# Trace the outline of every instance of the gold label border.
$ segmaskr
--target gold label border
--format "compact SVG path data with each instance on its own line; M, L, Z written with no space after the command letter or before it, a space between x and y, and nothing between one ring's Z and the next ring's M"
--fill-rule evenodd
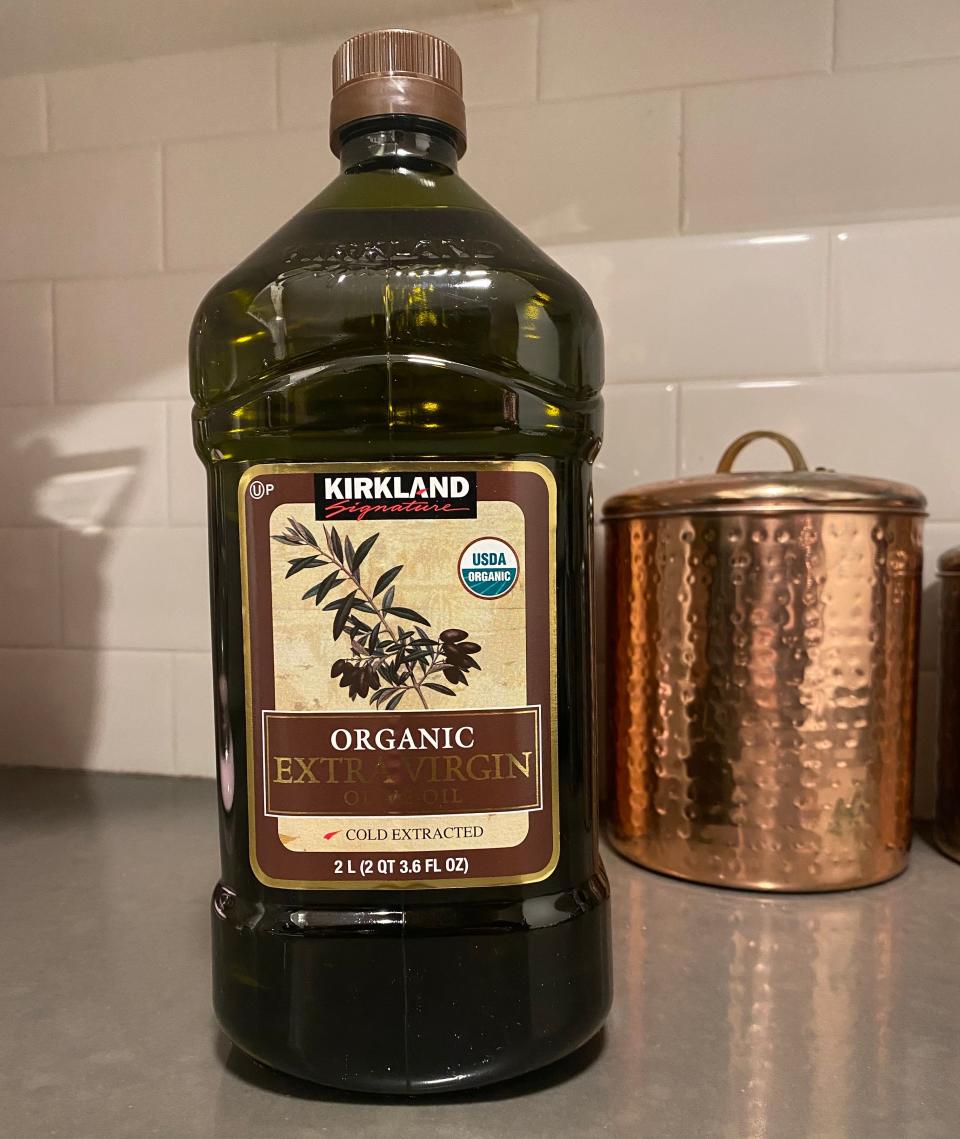
M556 542L557 512L556 479L544 464L528 460L482 461L473 462L411 459L392 462L366 463L361 461L255 464L243 471L238 486L238 517L240 544L244 664L248 847L251 869L261 884L274 888L308 891L351 891L356 893L389 890L432 890L440 888L464 889L537 883L551 876L559 862L559 771L558 766ZM249 609L248 555L245 494L250 483L260 476L280 474L316 474L331 470L353 469L378 473L388 473L405 467L414 467L422 471L512 471L533 473L542 479L548 491L549 684L551 740L550 752L552 828L552 856L543 869L529 874L472 878L360 882L336 880L299 880L274 878L263 870L257 858L255 821L254 736Z

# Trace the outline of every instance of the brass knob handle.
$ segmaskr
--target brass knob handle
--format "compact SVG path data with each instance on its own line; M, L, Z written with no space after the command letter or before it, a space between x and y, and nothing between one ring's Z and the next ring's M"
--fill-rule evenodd
M768 439L777 443L783 447L791 461L793 471L797 472L809 470L801 450L791 439L780 433L769 430L756 430L744 434L733 441L724 452L717 467L717 473L728 473L732 471L733 465L740 454L748 445L759 439Z

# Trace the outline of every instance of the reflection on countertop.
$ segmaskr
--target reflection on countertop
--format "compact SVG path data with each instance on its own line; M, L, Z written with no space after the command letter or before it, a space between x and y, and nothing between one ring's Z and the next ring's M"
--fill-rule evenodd
M607 853L615 906L616 997L604 1037L556 1068L483 1092L452 1098L383 1101L328 1092L262 1069L222 1041L210 1013L207 908L217 863L214 786L206 781L0 769L4 931L0 953L0 1089L6 1134L21 1136L136 1137L356 1136L466 1139L521 1134L527 1139L604 1135L654 1139L955 1139L960 1095L960 868L917 839L909 872L890 884L845 894L771 897L705 888L651 875ZM361 1010L375 1031L377 1010Z

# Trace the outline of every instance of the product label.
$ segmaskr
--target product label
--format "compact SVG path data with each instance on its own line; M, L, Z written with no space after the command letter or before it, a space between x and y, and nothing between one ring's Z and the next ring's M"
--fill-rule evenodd
M245 639L250 857L255 875L267 885L314 889L462 887L536 881L550 874L558 857L556 740L555 483L548 468L531 462L438 463L275 465L253 467L244 474L239 493Z

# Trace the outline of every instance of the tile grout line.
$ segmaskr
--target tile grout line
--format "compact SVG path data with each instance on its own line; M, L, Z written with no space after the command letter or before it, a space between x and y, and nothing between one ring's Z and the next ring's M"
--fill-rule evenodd
M722 238L737 239L791 233L801 230L827 233L842 229L857 229L873 227L909 227L947 221L960 221L960 208L955 207L940 212L907 213L883 216L853 216L826 221L795 220L773 223L765 226L729 227L679 232L673 228L657 233L636 234L620 238L590 237L580 240L565 238L542 238L539 243L549 251L559 247L584 248L592 245L629 244L680 240L692 241ZM58 274L54 279L49 275L0 277L0 286L11 286L49 283L53 279L55 284L77 284L151 280L168 276L179 277L203 275L212 283L227 271L222 262L216 264L211 261L194 265L162 268L138 268L125 273L117 271Z
M935 57L921 57L898 60L884 60L849 64L839 66L833 74L840 76L848 74L855 74L884 73L899 70L912 70L923 67L956 67L960 61L960 51L950 55Z
M221 265L207 264L194 267L165 269L137 269L125 273L116 271L99 273L57 275L54 279L56 283L62 284L119 282L146 280L168 276L177 277L200 274L214 274L222 276L228 271ZM0 285L22 285L44 283L52 280L49 274L45 276L0 278ZM210 281L215 281L217 277L213 276Z
M538 7L532 11L536 22L536 33L534 37L534 104L545 102L543 98L543 60L544 54L543 47L544 25L541 8Z
M846 65L832 70L829 61L825 66L770 73L759 72L754 74L720 79L667 83L655 86L621 89L605 92L596 91L577 96L560 96L543 98L543 103L588 102L597 100L676 91L695 91L751 85L762 85L784 81L815 78L830 79L852 74L882 73L925 68L936 69L957 68L960 63L960 50L955 54L941 57L908 59Z
M652 96L684 91L692 92L752 84L765 84L792 80L816 78L829 78L833 75L828 66L775 73L760 73L733 78L667 83L646 87L618 89L609 91L593 91L577 95L546 96L539 99L544 105L556 105L566 103L589 103L605 100L644 96ZM475 109L484 110L487 106L498 109L507 106L518 108L529 104L516 102L507 104L486 104ZM869 67L842 69L841 74L849 70L880 70L885 66L893 68L901 65L876 65ZM913 61L914 63L945 62L960 62L960 55L955 60Z
M824 293L823 303L824 331L823 354L821 365L821 370L824 375L833 374L834 348L834 260L835 256L834 245L834 229L830 226L826 232L825 243L826 247Z
M57 345L56 284L55 280L48 280L45 284L50 317L49 326L49 343L51 380L50 399L44 406L52 407L57 405L59 392L59 355Z
M178 775L180 771L180 759L177 728L178 720L177 675L177 655L176 651L170 651L168 659L169 670L170 728L171 732L170 741L171 755L170 753L171 770L174 775Z
M0 154L0 165L51 157L123 153L134 151L143 151L162 146L192 146L205 143L240 142L277 134L319 134L325 141L326 135L321 122L311 125L280 127L264 127L239 131L222 131L210 134L158 136L131 142L116 142L52 149L16 154ZM530 99L521 102L495 105L495 110L507 105L518 108L532 106ZM476 110L484 110L487 106L481 106Z
M495 110L528 108L535 104L587 103L600 100L728 87L749 84L761 84L815 77L829 78L849 74L859 74L931 67L956 67L960 62L960 53L943 57L908 59L849 65L832 70L831 66L770 73L760 73L722 79L668 83L654 86L590 92L575 96L548 97L542 93L541 22L538 12L534 12L538 17L537 56L537 94L533 101L527 99L478 105L472 108L472 113L481 113L488 109ZM274 126L268 129L231 131L150 138L133 142L96 144L52 150L49 145L49 100L44 98L46 146L44 151L32 154L2 156L2 162L40 157L44 154L74 154L139 150L155 145L186 145L207 142L249 139L263 134L323 132L322 121L314 125L283 126L278 98L274 109ZM47 89L48 73L38 73L43 81L44 93ZM270 43L275 49L284 45Z
M824 368L813 368L792 372L766 370L721 372L681 375L676 372L618 380L606 379L605 386L612 390L629 387L664 387L672 384L717 385L795 382L806 381L812 382L839 381L867 377L890 379L913 377L940 377L955 376L960 370L960 359L937 364L896 362L892 364L880 360L855 367L845 367L831 364ZM30 402L19 401L6 403L0 397L0 411L48 413L55 409L79 413L106 408L162 408L166 415L168 407L183 402L190 403L189 395L185 394L182 399L167 395L140 398L58 399L53 402L38 400ZM136 523L150 528L151 523ZM7 528L0 522L0 530Z
M615 389L634 386L643 387L667 386L677 383L708 386L739 384L752 384L777 385L786 382L820 382L833 380L842 381L855 378L872 377L879 379L892 379L919 376L955 376L960 370L960 359L955 363L935 367L917 366L892 367L881 365L852 369L831 368L821 369L813 368L792 373L773 371L714 373L702 375L679 375L675 372L671 374L624 380L605 380L605 387Z
M169 268L168 235L169 220L168 215L168 195L167 176L168 170L167 147L165 142L160 142L159 147L159 191L160 263L160 273L165 274Z
M687 163L686 158L686 118L687 112L685 91L681 89L679 93L679 115L677 144L678 200L677 233L684 236L685 226L686 186Z
M277 42L272 42L271 46L273 54L273 90L274 94L273 113L273 132L279 132L281 128L281 45Z
M776 83L818 78L828 80L839 79L847 75L862 75L900 72L924 68L957 68L960 63L960 52L952 56L929 59L924 58L849 65L834 69L829 61L821 67L775 73L764 73L696 82L677 82L647 87L618 89L610 91L593 91L574 96L546 96L542 90L542 83L538 81L537 103L542 105L587 104L606 100L649 97L674 93L688 94L696 92L747 86L760 87ZM532 106L528 101L511 101L506 103L486 104L474 108L472 114L482 114L485 110L522 109Z
M674 455L673 468L675 479L681 476L681 453L683 434L683 415L685 384L678 381L674 399Z
M829 69L831 74L835 74L837 69L837 50L839 15L839 0L832 0L832 8L830 26L830 60Z
M164 441L165 475L166 521L165 526L171 529L175 524L173 520L173 503L172 480L173 465L172 460L172 434L170 429L171 415L171 401L163 400L163 419Z
M42 153L47 154L51 152L51 124L50 101L48 78L47 73L40 72L39 77L41 86L43 113L42 119L43 131L43 144Z
M58 642L55 647L61 649L66 647L66 599L64 561L63 535L62 528L58 526L54 528L55 557L57 570L57 586L59 619Z
M136 654L154 656L164 654L168 655L191 656L208 660L211 656L210 650L157 648L153 647L137 647L87 644L79 645L58 644L52 645L44 645L20 643L14 644L0 644L0 653L5 652L23 653L28 652L55 652L93 654Z
M202 533L206 534L206 525L202 523L149 523L136 522L132 523L109 524L97 527L99 533L111 533L121 531L147 531L152 534L159 530L183 530ZM7 532L45 532L56 529L62 531L66 528L57 522L51 522L47 524L25 523L0 523L0 534ZM960 523L960 515L956 521Z

